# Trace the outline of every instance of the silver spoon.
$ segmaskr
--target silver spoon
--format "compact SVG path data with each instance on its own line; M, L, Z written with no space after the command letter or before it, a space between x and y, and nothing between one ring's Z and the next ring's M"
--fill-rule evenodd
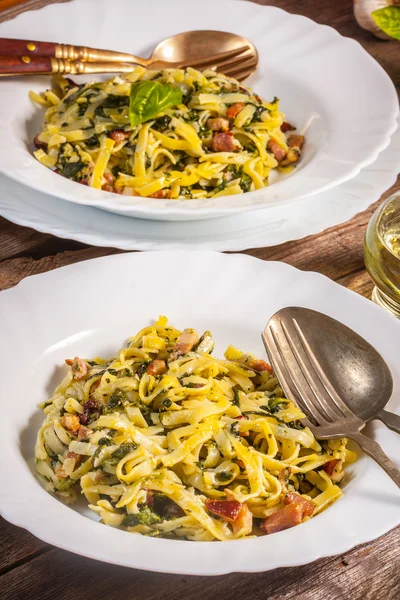
M368 396L369 387L373 388L378 397L381 390L375 387L375 383L385 387L385 379L389 373L390 378L389 393L385 400L376 400L375 405L379 411L390 397L392 386L391 376L385 364L378 353L372 354L373 359L379 358L386 370L376 370L376 365L367 352L371 347L359 336L333 319L315 311L297 307L288 307L279 311L271 318L262 335L263 340L276 375L287 397L293 399L313 421L304 418L304 423L309 426L317 438L324 439L347 437L353 440L386 471L396 484L400 487L400 471L385 454L377 442L361 433L366 421L358 412ZM369 358L365 367L361 368L365 357Z
M338 321L321 313L308 309L296 307L292 308L287 307L278 313L282 316L290 317L295 310L297 320L306 336L311 347L316 351L319 363L332 385L350 409L354 413L364 421L379 419L390 429L400 434L400 416L383 409L392 396L393 388L393 381L391 373L386 363L380 354L364 339L352 330Z

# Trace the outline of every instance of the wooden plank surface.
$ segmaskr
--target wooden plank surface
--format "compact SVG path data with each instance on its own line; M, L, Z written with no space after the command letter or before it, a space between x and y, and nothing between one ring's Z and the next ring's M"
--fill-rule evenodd
M377 540L340 556L320 560L310 565L251 575L234 574L215 578L182 577L142 572L99 563L48 546L27 532L0 519L0 596L2 600L37 599L47 600L70 598L77 600L89 598L118 600L122 598L140 600L179 600L183 597L193 600L219 599L224 600L294 599L299 600L392 600L400 598L400 527ZM305 239L269 248L250 250L246 253L264 260L281 260L301 269L317 271L365 296L370 296L372 284L364 268L362 248L366 224L375 207L388 195L389 190L375 205L346 223ZM26 276L83 260L118 252L113 249L89 247L73 241L63 240L15 225L0 217L0 289L10 288ZM377 59L400 90L400 45L395 42L382 42L358 27L353 17L351 0L279 0L253 0L259 4L274 5L334 27L342 34L358 40L371 55ZM8 10L0 13L0 21L13 17L20 11L39 7L48 3L44 0L29 0L23 3L17 0L1 0L0 11L8 4ZM400 179L390 191L400 189Z

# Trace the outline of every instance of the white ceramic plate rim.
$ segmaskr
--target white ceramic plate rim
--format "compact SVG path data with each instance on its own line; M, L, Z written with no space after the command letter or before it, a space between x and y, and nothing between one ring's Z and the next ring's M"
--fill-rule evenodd
M78 352L83 333L90 333L100 314L113 315L102 327L119 324L129 336L128 320L134 313L124 313L128 300L130 304L138 272L149 293L140 304L150 320L163 304L166 312L175 305L175 315L181 314L183 306L177 299L197 281L208 275L209 289L183 296L186 301L198 297L198 304L184 311L195 327L198 319L220 320L229 330L229 336L235 343L240 327L256 330L281 306L297 304L323 311L352 327L373 344L388 362L394 378L394 399L388 408L399 412L400 371L397 359L397 341L400 334L400 324L382 309L318 274L299 271L282 263L265 262L243 255L226 255L209 252L161 252L118 255L80 263L26 279L13 289L0 294L0 311L3 336L0 343L0 359L7 376L0 379L3 418L0 422L0 481L0 507L2 515L11 522L27 529L44 541L73 552L99 560L146 570L183 574L214 575L237 571L254 572L304 564L323 557L344 552L356 545L369 541L385 533L399 523L400 491L379 467L367 457L361 457L351 471L353 476L347 485L343 497L325 512L304 524L276 535L225 543L200 543L152 539L134 535L99 524L66 507L44 491L34 480L19 447L19 436L32 414L21 414L21 393L15 390L15 376L20 374L20 364L12 358L21 353L21 339L25 340L23 362L37 368L43 351L54 351L55 346L44 348L41 336L61 347L68 341L63 337L68 331ZM398 436L379 423L368 430L393 460L398 462L400 443ZM79 310L68 317L65 308L70 308L70 300L66 293L74 285L81 291ZM154 290L168 281L175 281L179 273L187 273L177 285L165 288L164 298L154 298ZM116 273L127 274L114 286L103 286ZM152 283L154 270L162 265L156 287ZM12 395L17 410L13 411L8 399ZM19 333L11 325L18 316ZM230 329L233 322L237 322L238 332ZM112 312L116 306L121 307L118 314ZM230 301L236 294L236 304Z
M346 65L353 65L357 72L362 72L364 81L375 81L369 93L364 95L364 105L361 109L358 103L351 104L353 95L347 92L349 99L346 103L346 110L338 120L335 111L326 108L330 121L325 133L328 137L308 164L302 164L296 173L269 187L243 195L191 201L176 201L130 198L77 185L71 181L58 177L33 159L27 160L27 152L17 148L11 119L0 119L0 136L13 142L0 148L0 170L8 176L25 185L49 194L56 188L58 197L74 203L95 206L104 210L138 218L187 220L213 218L233 213L285 204L330 188L352 178L365 166L374 161L379 153L387 146L396 126L395 120L398 113L398 99L393 85L389 77L376 61L363 50L360 44L342 36L332 28L319 25L307 18L290 14L276 7L267 7L236 1L222 0L216 5L212 2L215 28L229 27L225 20L232 11L241 10L250 18L257 13L261 18L269 15L274 21L274 29L288 26L297 31L296 46L300 55L302 50L298 38L300 34L306 39L304 62L309 62L312 54L318 55L315 49L334 47L334 54L342 52L346 54ZM55 7L50 5L40 11L29 15L30 30L42 19L54 19L55 35L57 35L57 23L63 23L78 10L78 2L72 2ZM3 114L8 114L15 97L15 90L9 82L3 82ZM14 22L0 25L0 31L6 30L7 35L18 29L19 23L27 23L28 16L20 15ZM92 5L93 0L81 0L79 4L80 14ZM332 77L339 77L343 70L338 63ZM178 4L170 10L179 11L179 0L173 0ZM347 86L353 85L352 77L348 77ZM187 26L192 22L189 10ZM254 41L260 46L261 40L255 37ZM154 9L166 5L154 4ZM350 144L353 149L345 155ZM147 10L148 1L142 10ZM24 169L19 168L24 161ZM141 8L135 5L135 11Z
M184 227L178 222L161 222L129 219L87 207L73 206L56 198L35 192L0 175L0 214L16 224L31 227L39 231L93 245L114 247L126 250L170 250L199 249L219 251L240 251L248 248L267 247L298 239L316 233L345 221L365 209L395 182L400 168L400 129L391 138L390 146L380 154L375 162L362 170L355 178L331 190L301 200L289 210L287 206L227 217L206 224L202 221L186 222Z

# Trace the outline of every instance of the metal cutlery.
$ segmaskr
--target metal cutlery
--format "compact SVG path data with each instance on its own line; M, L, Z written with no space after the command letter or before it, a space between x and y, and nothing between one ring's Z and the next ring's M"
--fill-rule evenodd
M314 332L319 331L320 341L329 349L325 351L324 363L329 353L333 361L338 356L337 349L330 345L329 331L321 327L321 313L298 307L288 307L277 312L269 321L262 335L263 341L278 379L286 395L298 404L309 418L304 421L318 439L347 437L355 441L365 453L375 460L400 488L400 470L395 466L376 441L362 434L361 430L365 425L366 421L355 414L347 405L347 398L342 398L326 373L319 360L318 354L319 346L314 342L319 335ZM356 354L358 350L357 346L349 349L348 355ZM309 343L308 334L309 330L314 331L313 341ZM346 388L351 391L351 384ZM347 375L351 376L351 368Z

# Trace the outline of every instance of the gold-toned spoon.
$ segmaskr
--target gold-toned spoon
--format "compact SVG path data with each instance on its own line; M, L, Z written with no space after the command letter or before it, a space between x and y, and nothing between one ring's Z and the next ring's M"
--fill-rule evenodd
M207 68L216 67L218 71L242 81L250 75L257 68L258 54L254 45L244 37L227 32L198 30L178 34L167 39L158 44L149 58L118 52L71 45L58 44L51 42L41 42L0 38L0 75L51 73L72 73L79 74L113 72L128 72L134 64L153 69L192 67L202 70Z

